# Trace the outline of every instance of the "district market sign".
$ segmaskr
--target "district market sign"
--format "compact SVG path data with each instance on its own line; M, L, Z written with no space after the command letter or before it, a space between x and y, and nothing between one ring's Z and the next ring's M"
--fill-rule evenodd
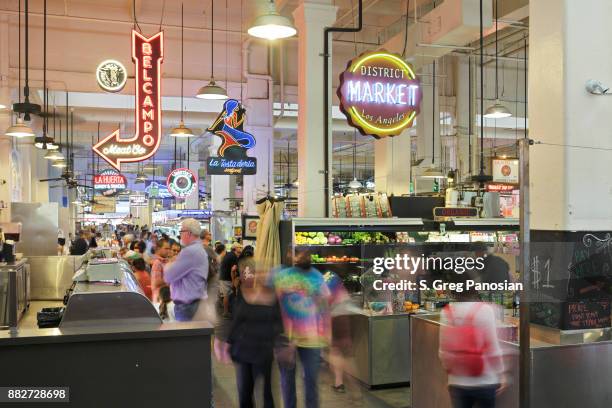
M167 181L168 191L176 198L185 198L191 195L197 189L197 179L194 172L187 168L180 168L172 171L168 176Z
M398 135L406 128L412 126L414 119L418 115L422 94L419 82L411 66L404 61L399 55L381 51L375 51L362 54L348 63L347 68L340 76L340 85L337 90L337 94L340 100L340 108L347 118L350 125L356 128L364 135L369 135L379 138Z

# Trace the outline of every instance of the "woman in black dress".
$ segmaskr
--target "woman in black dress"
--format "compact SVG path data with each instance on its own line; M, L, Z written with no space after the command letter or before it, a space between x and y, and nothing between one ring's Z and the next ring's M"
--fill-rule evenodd
M264 408L273 408L274 404L271 387L271 374L273 358L273 349L276 339L282 332L282 325L280 313L274 292L263 285L263 279L256 277L254 272L247 271L240 276L241 283L233 312L233 320L228 339L230 356L235 365L240 408L251 408L255 406L253 393L256 381L261 378L264 382L263 391Z

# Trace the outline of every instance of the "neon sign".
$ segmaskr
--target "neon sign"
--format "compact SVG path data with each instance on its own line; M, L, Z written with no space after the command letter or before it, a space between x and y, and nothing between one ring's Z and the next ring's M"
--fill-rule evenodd
M412 68L398 55L382 51L375 51L365 53L350 61L346 69L341 75L337 94L340 99L340 109L347 117L349 124L357 129L364 135L369 135L379 138L398 135L406 128L412 126L414 119L418 115L422 96L420 85Z
M167 181L168 190L175 198L185 198L191 195L196 190L197 184L197 179L194 172L187 168L180 168L172 171L168 176Z
M127 187L127 181L125 177L117 171L113 169L106 169L102 171L101 170L100 174L94 176L94 189L98 191L102 191L102 196L113 196L126 189Z
M111 92L117 92L124 88L127 78L127 73L126 69L121 62L114 60L105 60L99 64L96 70L96 77L99 86L106 91Z
M137 162L145 160L153 156L160 146L162 134L161 101L161 64L163 60L163 32L159 32L151 37L146 38L136 31L132 31L132 58L135 64L135 133L130 139L121 139L119 128L92 147L94 151L116 169L120 170L121 163L128 162Z
M218 150L218 157L210 156L207 162L207 172L211 175L230 175L234 174L251 175L256 174L256 169L257 163L256 158L247 156L247 150L252 148L256 145L256 141L253 135L243 130L243 125L246 118L246 111L238 101L234 99L228 99L224 104L223 110L218 116L214 123L206 130L222 138L222 143Z

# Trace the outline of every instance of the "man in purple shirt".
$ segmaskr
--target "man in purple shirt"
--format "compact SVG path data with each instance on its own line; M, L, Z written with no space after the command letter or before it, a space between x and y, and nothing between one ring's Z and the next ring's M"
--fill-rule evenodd
M164 279L170 286L172 299L175 305L174 312L177 321L188 321L192 320L197 311L201 301L207 299L208 257L199 238L201 230L200 223L191 217L182 221L180 232L180 240L183 248L174 262L167 264L164 269Z

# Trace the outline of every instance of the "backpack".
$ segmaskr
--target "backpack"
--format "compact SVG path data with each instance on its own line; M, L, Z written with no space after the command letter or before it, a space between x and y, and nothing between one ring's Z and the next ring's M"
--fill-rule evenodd
M470 312L466 317L461 325L457 325L450 304L445 308L450 326L444 328L444 332L440 339L440 357L443 364L449 374L463 376L476 377L482 375L484 368L484 357L487 347L484 329L480 327L474 326L473 321L482 304L478 303Z

